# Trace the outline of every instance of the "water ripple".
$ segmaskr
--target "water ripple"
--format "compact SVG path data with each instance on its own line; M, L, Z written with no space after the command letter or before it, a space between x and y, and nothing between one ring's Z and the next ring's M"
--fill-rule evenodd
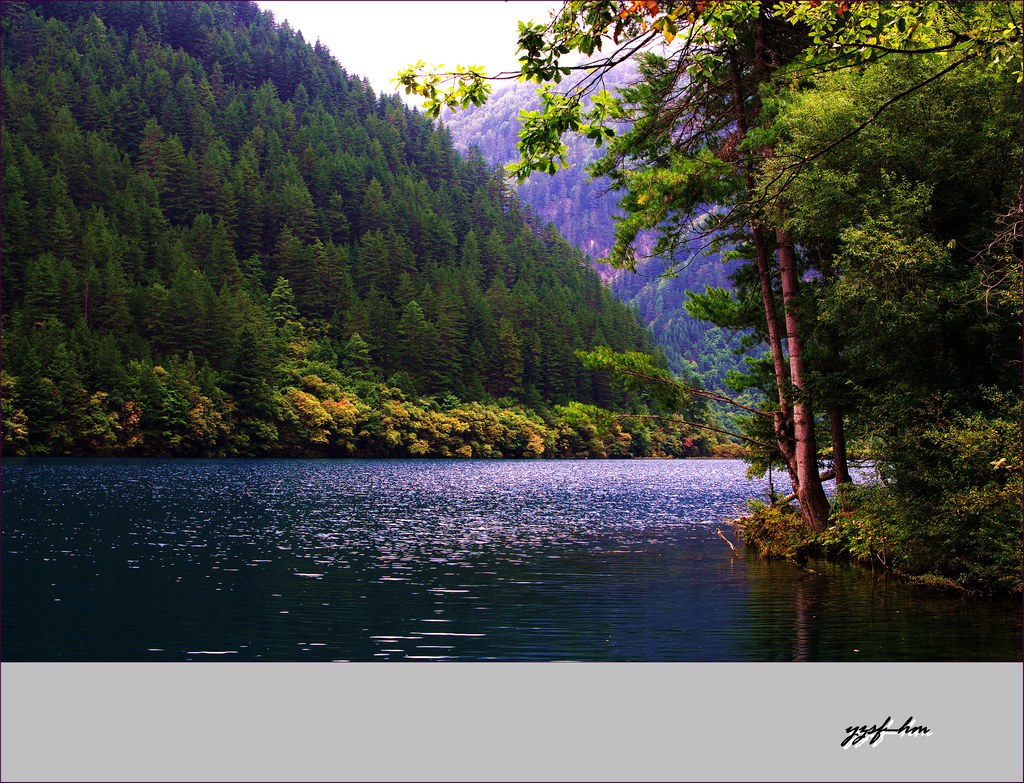
M825 587L790 568L733 558L713 530L744 510L747 498L767 495L767 483L746 479L743 464L723 460L568 462L509 461L113 460L5 460L3 480L3 655L10 660L394 660L398 659L525 660L789 660L795 657L899 659L920 653L920 633L906 621L908 596L887 593L884 610L871 595L879 588L859 572L843 572ZM932 603L923 616L943 619L939 657L993 654L972 651L983 637L991 648L1019 650L1019 607L998 628L972 610Z

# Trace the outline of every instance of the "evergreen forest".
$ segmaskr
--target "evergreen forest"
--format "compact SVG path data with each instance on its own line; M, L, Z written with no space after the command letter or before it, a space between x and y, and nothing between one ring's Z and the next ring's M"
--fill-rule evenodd
M449 132L393 96L378 96L327 52L250 2L5 2L2 7L3 305L3 450L8 455L97 455L628 456L705 454L728 438L650 419L612 416L603 409L644 413L643 395L613 387L606 374L585 368L577 352L598 348L651 354L650 336L634 311L616 301L580 252L520 202L502 175L477 152L456 153ZM694 409L690 418L710 421L708 411Z

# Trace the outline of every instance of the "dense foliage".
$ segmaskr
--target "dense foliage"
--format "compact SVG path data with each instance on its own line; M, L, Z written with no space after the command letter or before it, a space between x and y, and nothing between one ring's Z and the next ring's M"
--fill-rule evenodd
M907 94L896 111L882 113L850 143L813 159L792 176L786 200L786 223L804 250L806 268L816 273L803 289L802 305L812 317L806 331L813 364L810 385L823 406L843 409L851 440L864 445L876 462L881 480L849 498L886 561L913 573L929 571L963 584L1019 589L1021 577L1021 243L1020 229L1021 93L1006 76L976 60L959 68L956 79L938 79ZM763 182L770 183L786 159L805 158L859 124L869 108L922 83L937 72L936 64L910 59L887 59L859 70L818 76L803 88L780 97L776 122L778 160L766 169Z
M647 350L648 336L632 312L614 300L578 251L533 218L479 154L458 155L445 131L394 97L376 96L366 83L347 74L332 56L251 3L4 3L2 8L3 302L3 445L6 454L230 454L291 453L488 456L694 454L708 443L641 423L602 422L592 404L629 409L633 403L581 363L575 351L604 345L620 350Z

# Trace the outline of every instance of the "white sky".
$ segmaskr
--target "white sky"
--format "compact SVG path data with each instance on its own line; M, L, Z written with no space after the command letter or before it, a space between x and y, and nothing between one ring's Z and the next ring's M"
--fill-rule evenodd
M517 69L518 20L548 22L551 12L562 4L552 0L479 0L473 2L385 0L318 2L307 0L256 0L261 9L272 11L276 22L288 21L293 30L301 31L305 40L312 45L318 38L350 75L368 78L376 93L397 93L398 87L390 82L402 68L421 59L429 65L483 65L489 73Z

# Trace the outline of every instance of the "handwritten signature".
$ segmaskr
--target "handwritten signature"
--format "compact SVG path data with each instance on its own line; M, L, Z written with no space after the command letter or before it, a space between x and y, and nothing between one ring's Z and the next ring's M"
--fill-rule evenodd
M925 726L914 726L914 716L909 717L900 728L892 728L892 718L890 715L881 725L877 724L870 726L850 726L846 728L847 735L841 743L841 747L850 748L858 746L870 736L867 746L873 746L880 743L886 734L894 734L898 736L929 736L932 732Z

